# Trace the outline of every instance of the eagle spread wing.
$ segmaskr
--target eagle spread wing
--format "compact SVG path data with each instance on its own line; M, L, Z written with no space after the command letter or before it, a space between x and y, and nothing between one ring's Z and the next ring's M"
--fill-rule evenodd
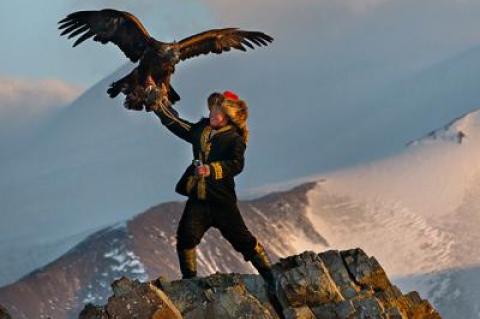
M94 36L93 40L100 42L104 44L111 42L117 45L132 62L137 62L141 57L148 45L150 36L145 28L135 16L129 13L110 9L106 9L99 11L80 11L72 13L59 22L59 29L64 29L61 35L68 34L68 38L71 38L81 34L81 35L73 44L74 47L86 40Z
M264 46L273 41L273 38L261 32L255 31L248 31L240 30L237 28L226 28L222 29L215 29L203 32L186 38L178 42L181 60L185 60L202 54L214 53L219 54L225 51L230 51L231 48L246 51L245 45L246 46L254 50L254 45L260 46Z

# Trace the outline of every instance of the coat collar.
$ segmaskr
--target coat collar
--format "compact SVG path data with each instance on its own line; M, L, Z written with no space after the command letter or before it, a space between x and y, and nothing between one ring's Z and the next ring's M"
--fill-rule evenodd
M209 118L205 117L203 117L203 120L205 124L205 126L203 130L203 132L207 133L207 136L209 136L211 131L213 130L209 123ZM231 124L227 124L227 125L217 130L216 131L214 136L216 136L218 134L230 131L230 130L234 129L234 126Z
M222 134L229 131L234 127L230 124L223 127L216 131L215 135L214 135L210 139L210 134L213 128L209 125L205 126L201 134L200 141L200 143L201 151L199 155L199 159L203 162L205 162L208 158L211 148L212 138L213 138L219 134Z
M215 135L219 134L223 132L226 132L232 129L234 127L230 124L228 124L223 127L217 130L216 131L214 135L212 136L217 136ZM210 133L213 129L210 125Z

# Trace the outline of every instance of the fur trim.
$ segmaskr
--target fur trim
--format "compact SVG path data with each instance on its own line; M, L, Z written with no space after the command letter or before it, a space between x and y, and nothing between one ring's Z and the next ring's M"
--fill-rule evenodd
M231 121L241 132L242 137L245 144L248 142L249 132L247 123L248 115L248 108L246 103L242 100L235 100L226 98L222 105L222 109L224 113L228 116Z

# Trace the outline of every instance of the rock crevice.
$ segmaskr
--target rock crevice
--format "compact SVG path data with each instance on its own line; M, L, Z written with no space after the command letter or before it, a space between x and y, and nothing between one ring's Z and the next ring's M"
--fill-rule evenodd
M415 291L404 294L396 286L391 283L382 267L374 257L370 257L362 250L358 248L344 251L333 250L317 253L310 251L280 259L272 268L277 282L276 296L283 310L281 314L277 313L272 305L265 289L263 279L258 275L232 273L230 274L216 273L204 278L170 281L162 277L152 281L143 283L123 277L112 284L113 294L104 306L87 305L81 313L79 319L106 319L111 318L168 319L200 319L204 318L213 319L241 318L277 319L282 317L288 319L359 319L368 318L391 319L437 319L441 318L437 311Z

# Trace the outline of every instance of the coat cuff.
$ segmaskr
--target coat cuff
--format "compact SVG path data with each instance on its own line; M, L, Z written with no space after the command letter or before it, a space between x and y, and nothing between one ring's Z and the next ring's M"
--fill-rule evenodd
M223 169L219 161L215 162L212 162L208 164L210 169L210 174L213 178L214 180L218 180L223 178Z

